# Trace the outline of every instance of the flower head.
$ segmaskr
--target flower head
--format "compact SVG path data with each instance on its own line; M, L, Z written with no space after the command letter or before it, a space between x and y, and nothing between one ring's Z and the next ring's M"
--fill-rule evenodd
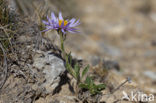
M66 34L66 32L77 33L78 31L79 30L75 27L78 26L80 23L78 19L77 22L75 18L73 18L70 20L64 20L62 16L62 13L60 12L58 17L58 19L52 11L51 16L51 17L50 19L47 15L47 21L43 21L43 22L46 26L46 29L44 31L52 30L56 30L59 31L59 30L64 34Z

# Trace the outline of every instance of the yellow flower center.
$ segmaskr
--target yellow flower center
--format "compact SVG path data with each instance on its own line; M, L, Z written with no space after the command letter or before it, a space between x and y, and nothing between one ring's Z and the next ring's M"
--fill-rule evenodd
M67 20L59 20L59 26L61 26L62 22L64 22L64 26L65 26L69 23L68 22Z

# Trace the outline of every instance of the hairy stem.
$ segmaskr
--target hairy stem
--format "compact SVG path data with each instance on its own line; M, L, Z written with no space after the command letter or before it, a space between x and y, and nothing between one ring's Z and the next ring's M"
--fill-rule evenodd
M69 62L68 58L69 58L65 51L64 44L64 39L65 41L64 36L64 34L60 31L58 31L59 36L60 34L60 38L61 46L62 56L65 60L66 64L66 68L70 74L74 77L74 72L70 63Z
M66 56L65 50L64 47L64 43L63 34L62 33L58 34L60 35L61 49L63 58L67 57Z
M69 73L77 80L77 84L78 86L80 82L81 84L80 77L76 78L78 77L75 75L77 75L75 71L74 71L70 61L69 60L69 59L71 55L69 53L69 55L65 52L64 43L65 38L66 34L65 36L61 31L58 31L59 35L60 35L60 39L61 45L62 56L65 60L66 64L66 68ZM77 88L78 88L78 87L77 86Z

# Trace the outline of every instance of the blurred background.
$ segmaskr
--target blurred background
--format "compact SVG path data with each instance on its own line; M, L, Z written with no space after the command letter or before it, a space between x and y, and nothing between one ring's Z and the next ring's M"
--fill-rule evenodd
M89 62L93 67L103 60L111 60L119 63L121 69L120 74L126 77L130 76L136 85L147 92L156 94L156 0L9 0L9 6L13 9L19 12L20 15L30 18L40 26L42 26L41 20L43 19L53 11L54 11L57 15L59 11L63 12L64 18L69 18L74 17L81 20L81 25L79 26L81 30L81 34L69 34L68 40L66 40L67 50L72 52L75 57L83 59Z

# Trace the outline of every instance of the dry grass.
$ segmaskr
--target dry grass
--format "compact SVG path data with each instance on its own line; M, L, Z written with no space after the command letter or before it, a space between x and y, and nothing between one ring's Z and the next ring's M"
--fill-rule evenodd
M0 0L0 61L2 61L2 63L0 63L1 64L3 65L1 66L0 67L2 67L0 70L3 74L4 75L2 80L0 82L0 89L2 88L6 80L7 74L7 57L6 50L10 48L8 47L13 47L8 45L12 45L10 35L9 37L8 29L6 29L6 28L9 23L9 10L8 10L6 2L4 0Z
M21 15L28 16L38 24L41 30L42 30L42 21L45 17L46 19L47 14L50 14L53 10L53 12L58 13L59 11L63 12L63 14L67 16L67 15L72 16L77 14L76 11L77 11L76 8L76 4L75 0L67 0L69 1L63 0L14 0L18 11Z
M4 48L6 52L11 51L13 51L12 44L11 40L13 36L13 32L15 31L12 31L12 28L13 26L10 21L9 9L8 9L6 0L0 0L0 42L3 47ZM0 48L0 56L3 56L2 50Z
M51 11L58 13L59 11L63 12L63 15L67 15L71 16L76 14L75 12L76 8L75 5L75 1L73 0L68 0L68 2L64 0L30 0L14 0L14 1L16 5L17 9L21 15L28 16L29 16L29 18L37 23L40 30L42 31L44 28L42 21L44 19L46 19L46 17L49 13L50 16ZM7 0L0 0L0 35L0 41L6 51L14 50L12 48L12 42L11 42L14 35L13 35L15 31L12 31L13 24L12 26L11 20L13 19L11 15L9 13L9 8L7 6ZM2 55L2 51L0 49L0 55Z
M8 9L6 5L6 1L2 0L0 0L0 23L1 25L5 25L8 24L9 20L9 13Z
M1 43L0 44L0 48L3 54L3 58L5 58L1 61L3 61L2 65L3 63L3 69L2 67L3 75L4 75L2 80L0 82L0 91L3 86L6 80L7 76L8 69L7 60L7 56L5 51Z

